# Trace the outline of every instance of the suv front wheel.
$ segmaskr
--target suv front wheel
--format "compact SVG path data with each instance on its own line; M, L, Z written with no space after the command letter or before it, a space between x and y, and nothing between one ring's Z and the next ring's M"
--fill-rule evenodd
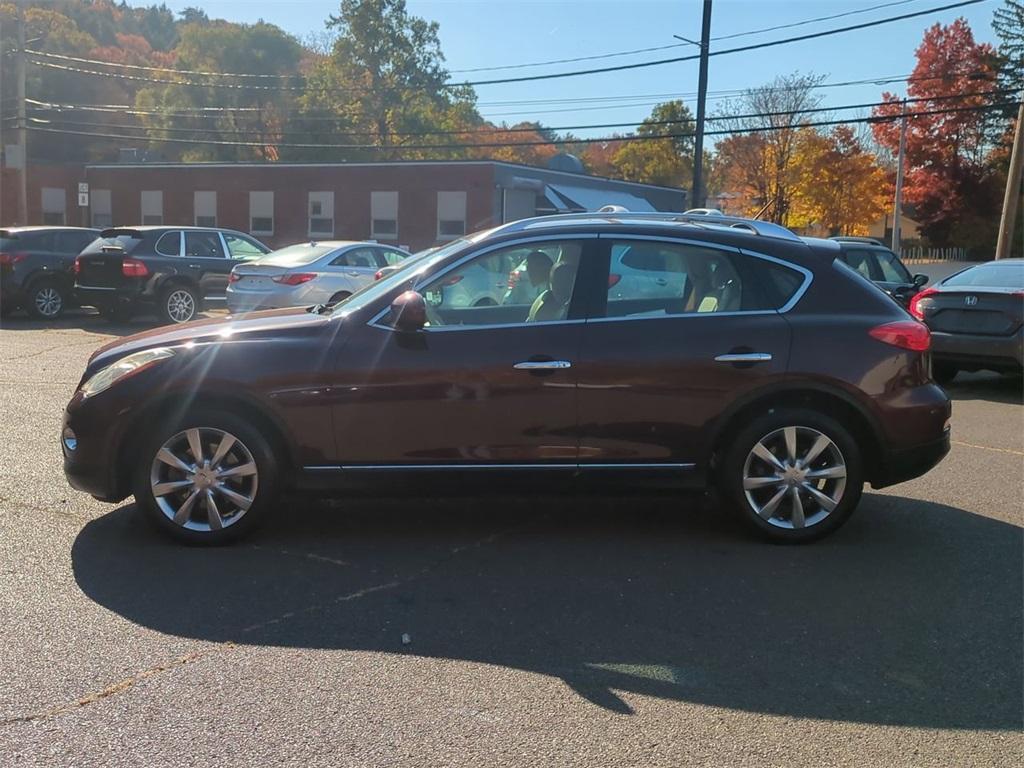
M736 435L727 451L719 473L720 491L744 521L760 535L779 542L799 543L812 541L835 531L847 520L861 498L863 483L863 466L859 448L851 434L841 423L816 411L800 408L779 408L755 419Z
M278 463L270 444L252 424L229 413L196 411L157 431L138 455L141 460L136 468L133 487L136 502L156 525L185 543L205 545L223 544L246 535L260 523L276 500Z

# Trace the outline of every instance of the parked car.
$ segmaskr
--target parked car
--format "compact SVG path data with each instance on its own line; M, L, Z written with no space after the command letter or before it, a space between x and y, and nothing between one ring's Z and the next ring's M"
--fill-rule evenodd
M92 355L64 415L61 445L69 483L105 501L118 501L133 493L141 511L166 532L192 543L221 543L244 535L275 509L280 491L430 493L511 487L516 491L625 488L714 489L753 531L783 542L806 542L836 530L854 511L866 481L880 488L925 474L949 451L950 399L930 378L928 329L842 263L840 245L830 241L805 242L781 226L762 222L667 214L584 214L518 221L457 240L334 306L262 312L153 331L112 342ZM531 303L469 306L444 290L526 248L558 251L548 289ZM655 243L665 254L665 268L681 274L679 296L610 293L611 255L619 246L640 247Z
M73 268L75 257L99 234L99 230L86 228L33 226L0 229L0 313L6 315L20 307L35 319L54 320L76 302Z
M224 302L229 273L236 264L266 255L270 249L251 236L234 230L194 227L140 226L105 229L75 260L76 289L83 303L94 306L104 315L114 320L124 321L143 308L154 309L165 323L181 323L194 319L207 303L215 305Z
M970 267L944 279L914 296L910 305L911 314L928 325L931 330L933 342L933 377L941 383L951 382L959 371L974 371L985 369L1020 375L1024 363L1024 259L1009 259Z
M292 245L273 252L264 257L235 266L230 275L227 290L227 306L232 313L261 309L310 306L319 303L332 304L347 298L373 281L375 273L382 267L400 265L409 255L406 251L373 243L346 241L321 241Z
M909 306L910 299L928 283L928 276L921 274L913 275L896 254L876 239L864 237L832 237L831 240L839 244L844 262L874 283L904 306Z

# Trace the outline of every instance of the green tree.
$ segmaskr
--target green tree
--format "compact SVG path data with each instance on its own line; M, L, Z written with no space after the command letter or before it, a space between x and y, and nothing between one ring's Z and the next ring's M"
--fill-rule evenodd
M1004 0L1003 6L995 10L992 23L993 29L1000 42L996 50L1000 60L1000 86L1018 95L1024 90L1024 2L1020 0Z
M694 144L693 134L695 125L690 109L679 99L656 105L649 116L638 126L637 135L645 137L666 137L662 139L652 138L625 142L614 154L612 161L622 178L632 181L678 187L688 187L692 176Z
M330 53L313 67L302 103L306 130L312 137L350 133L354 143L372 144L389 149L369 153L370 157L384 158L410 155L400 152L396 134L435 129L440 125L456 124L455 129L470 129L483 123L472 107L476 95L468 88L450 88L438 37L438 24L408 14L405 0L342 0L338 15L328 18L327 29L337 35ZM358 153L340 152L341 157L360 157Z

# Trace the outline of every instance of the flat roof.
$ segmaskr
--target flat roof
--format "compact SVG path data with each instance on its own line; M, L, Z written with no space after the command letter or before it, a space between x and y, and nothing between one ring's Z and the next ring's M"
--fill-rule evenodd
M501 166L523 172L531 172L556 175L569 179L595 181L682 194L687 192L681 188L648 184L604 177L494 160L454 160L446 161L425 160L361 162L289 162L255 161L226 162L222 161L106 163L85 163L85 169L109 170L126 169L178 169L201 168L339 168L343 167L470 166Z

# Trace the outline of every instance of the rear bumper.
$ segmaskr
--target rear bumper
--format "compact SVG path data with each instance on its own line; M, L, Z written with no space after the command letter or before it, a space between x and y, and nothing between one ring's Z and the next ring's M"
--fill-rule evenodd
M922 476L936 466L950 451L950 429L946 427L941 438L910 448L888 451L881 469L871 481L872 488L881 488Z
M932 342L931 347L933 360L961 365L967 367L993 367L1001 369L1020 369L1024 363L1024 328L1009 336L1000 336L965 334L954 334L937 331L933 331L931 335Z

